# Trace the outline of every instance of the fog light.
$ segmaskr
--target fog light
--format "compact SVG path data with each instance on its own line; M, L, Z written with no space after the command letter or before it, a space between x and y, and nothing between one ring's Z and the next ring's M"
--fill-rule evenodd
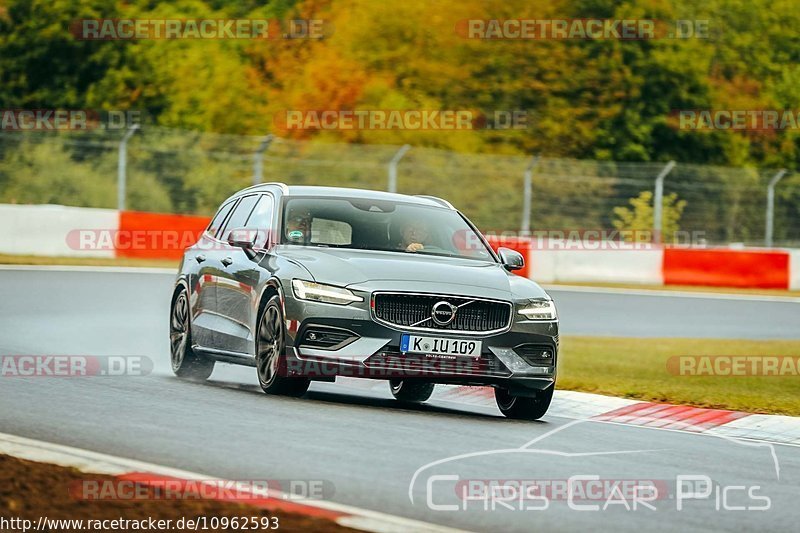
M356 340L359 336L351 331L337 328L327 328L316 326L310 326L305 332L302 337L300 344L302 346L320 349L339 349Z
M535 366L548 365L552 365L555 352L554 347L546 345L524 344L514 348L514 352L529 364Z

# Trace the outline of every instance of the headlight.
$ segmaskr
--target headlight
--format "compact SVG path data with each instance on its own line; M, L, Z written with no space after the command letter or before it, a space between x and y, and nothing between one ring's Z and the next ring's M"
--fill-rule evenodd
M341 287L296 279L292 281L293 292L295 297L302 300L307 300L333 304L346 305L353 302L362 302L363 298L356 295L348 289Z
M521 309L517 312L529 320L557 320L556 306L552 300L543 300L541 301L532 301L522 305Z

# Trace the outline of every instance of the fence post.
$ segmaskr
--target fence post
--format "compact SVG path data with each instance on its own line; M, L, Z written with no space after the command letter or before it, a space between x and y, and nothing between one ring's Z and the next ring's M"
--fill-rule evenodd
M655 181L655 189L653 209L653 222L654 242L657 244L661 242L662 221L663 201L663 188L664 180L676 165L675 161L669 161L663 169L659 173Z
M774 204L774 193L777 183L783 178L786 173L786 169L781 169L772 177L768 184L767 193L766 219L765 232L765 246L771 248L773 244Z
M118 179L117 202L117 208L120 212L125 209L126 191L127 148L127 143L130 138L139 128L139 124L134 124L128 128L128 129L120 142L118 149Z
M520 231L521 235L527 235L530 231L530 223L532 196L532 178L533 172L539 161L539 155L535 155L530 160L525 170L524 175L523 206L521 226Z
M411 147L409 144L405 144L397 151L388 164L388 192L397 193L397 165L402 158Z
M262 140L254 154L253 171L253 186L263 182L263 155L274 139L274 134L269 134L262 139Z

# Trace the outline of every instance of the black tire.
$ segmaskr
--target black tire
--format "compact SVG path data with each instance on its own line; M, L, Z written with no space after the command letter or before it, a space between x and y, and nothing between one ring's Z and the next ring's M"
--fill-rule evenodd
M199 381L204 381L213 373L215 361L194 352L192 348L191 329L191 320L187 292L185 288L181 288L173 300L170 312L170 333L171 367L175 375L179 377Z
M552 400L554 389L554 385L547 389L539 392L535 397L514 396L506 389L495 387L495 399L498 407L506 418L525 420L537 420L546 414Z
M286 372L285 345L285 326L279 296L275 295L270 298L259 317L256 339L256 364L259 383L263 391L268 394L293 396L299 397L306 393L311 381L305 378L291 378L281 374Z
M421 403L427 401L431 396L435 387L434 383L423 382L404 380L390 380L390 384L391 392L395 399L402 402L417 403Z

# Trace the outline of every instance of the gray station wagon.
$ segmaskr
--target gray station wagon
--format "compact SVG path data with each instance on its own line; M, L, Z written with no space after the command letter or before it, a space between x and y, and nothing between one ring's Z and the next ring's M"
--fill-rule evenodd
M172 369L180 377L208 379L217 361L255 367L262 390L271 394L303 396L312 380L333 381L339 376L388 380L393 397L404 402L425 402L438 384L493 386L498 407L508 418L537 419L547 412L554 390L558 352L558 318L553 301L538 284L512 272L524 266L522 255L505 247L494 251L472 223L448 202L432 196L412 196L365 190L267 183L244 189L225 200L196 244L186 249L171 298L170 331Z

